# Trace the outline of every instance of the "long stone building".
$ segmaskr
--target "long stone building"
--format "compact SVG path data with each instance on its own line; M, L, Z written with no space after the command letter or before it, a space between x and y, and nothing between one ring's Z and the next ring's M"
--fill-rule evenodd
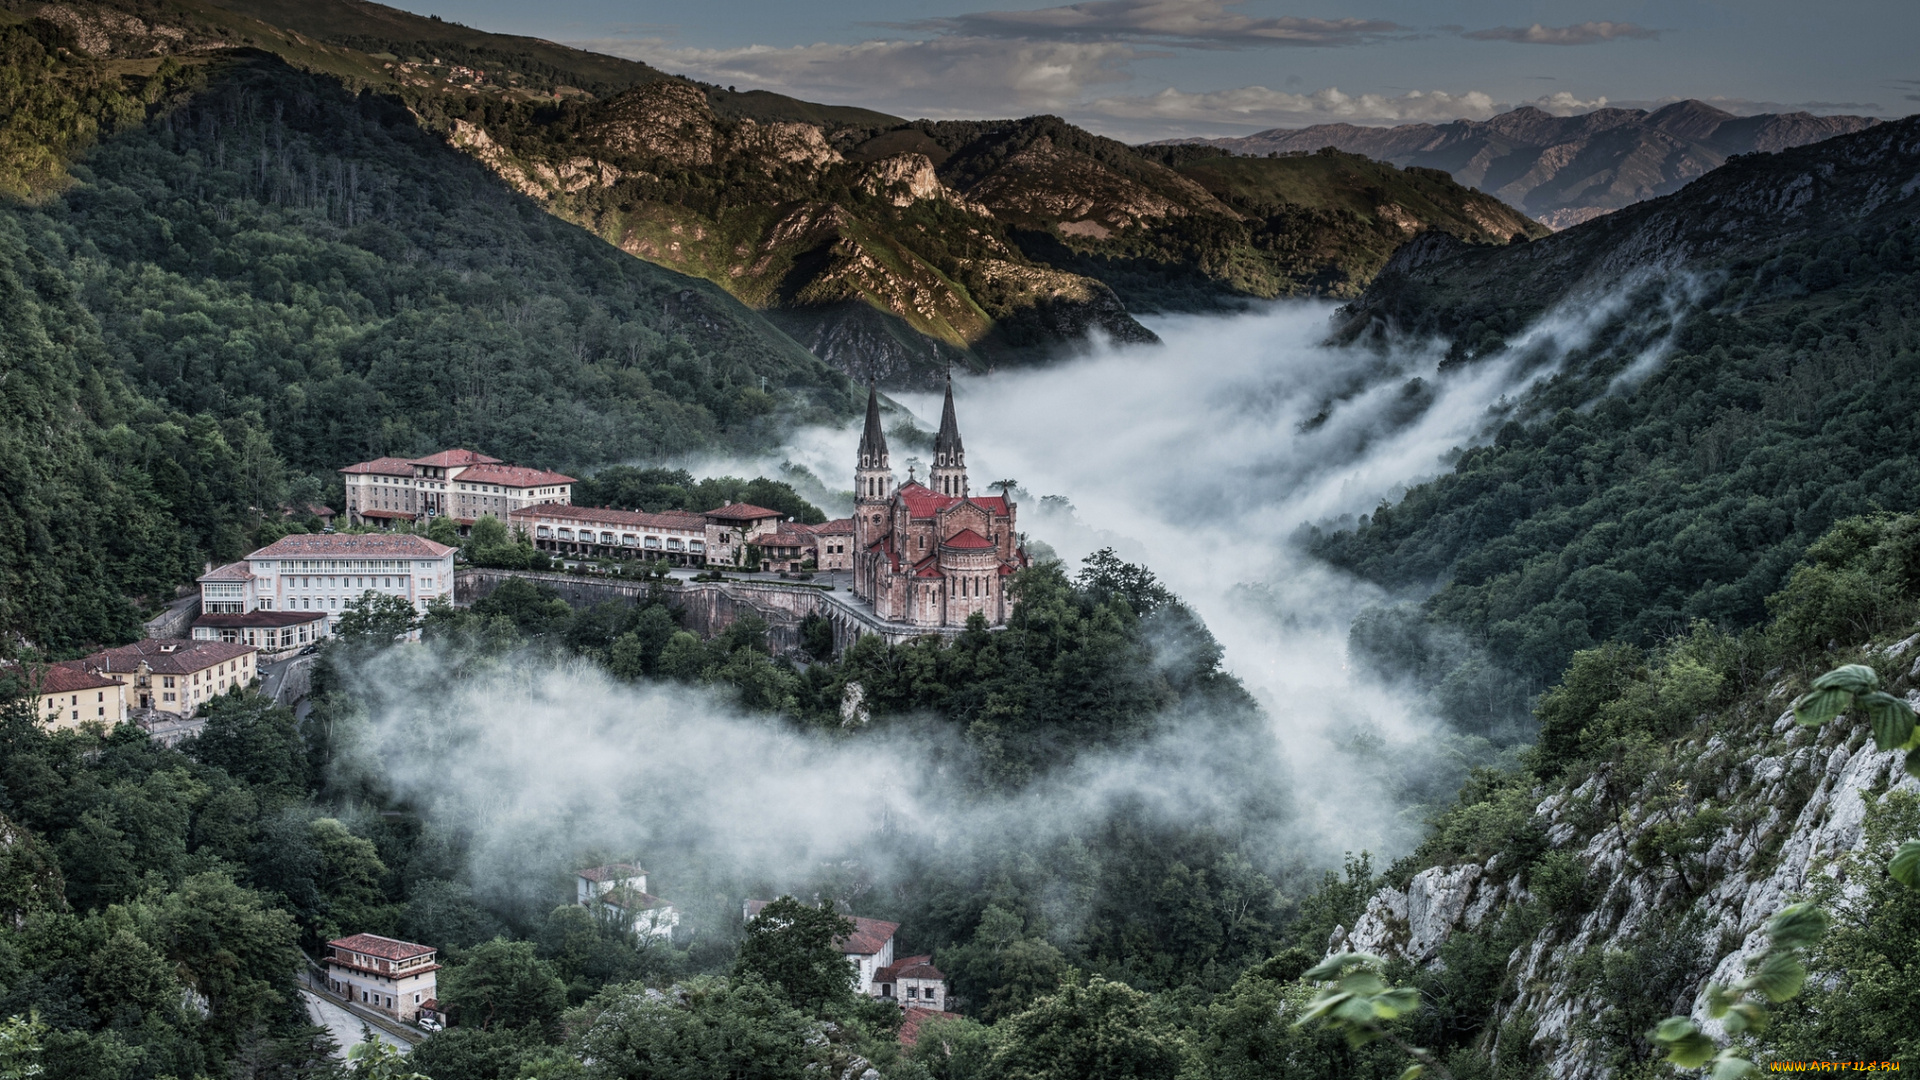
M990 626L1004 625L1013 606L1006 594L1006 580L1029 562L1018 541L1015 504L1006 495L982 496L971 493L949 378L928 481L923 484L910 475L909 482L896 488L875 390L870 389L865 428L857 452L855 513L853 519L854 593L885 621L929 628L964 626L972 614L981 614Z

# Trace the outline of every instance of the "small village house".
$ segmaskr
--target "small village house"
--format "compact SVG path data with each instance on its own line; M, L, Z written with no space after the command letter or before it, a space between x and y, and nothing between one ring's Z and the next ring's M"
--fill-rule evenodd
M854 931L834 942L854 970L856 992L901 1004L944 1009L947 997L944 975L932 966L930 956L914 956L896 963L894 938L900 924L862 917L853 917ZM744 906L744 918L750 922L771 902L762 900L748 900ZM913 991L911 998L904 996L908 989Z
M781 512L744 503L731 503L705 513L707 560L709 566L743 566L749 545L758 546L759 538L777 531L785 516Z
M49 730L71 730L93 722L110 728L124 721L128 713L126 689L119 680L87 670L79 661L49 664L43 668L23 667L17 663L0 665L0 673L21 676L26 683L28 692L38 700L35 714L40 723Z
M582 869L576 874L576 894L578 903L631 930L644 941L670 938L679 921L679 914L671 903L647 892L647 875L639 866L622 863Z
M821 571L851 570L853 566L852 548L854 528L852 518L843 518L810 528L814 545L813 556L817 569Z
M436 994L437 950L423 945L365 933L330 941L325 965L329 989L335 994L366 1007L378 1009L404 1022L415 1021L425 1006L434 1014L428 1019L439 1019Z

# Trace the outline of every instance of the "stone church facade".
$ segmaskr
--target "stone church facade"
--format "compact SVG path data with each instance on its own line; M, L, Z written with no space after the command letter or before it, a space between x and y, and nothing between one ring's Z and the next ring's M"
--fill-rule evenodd
M1005 624L1013 606L1006 593L1008 579L1029 561L1018 541L1015 504L1005 495L983 496L971 493L949 379L928 482L914 480L895 488L876 393L870 389L864 433L857 451L853 594L872 605L876 615L887 621L931 628L964 626L971 615L979 612L991 627Z

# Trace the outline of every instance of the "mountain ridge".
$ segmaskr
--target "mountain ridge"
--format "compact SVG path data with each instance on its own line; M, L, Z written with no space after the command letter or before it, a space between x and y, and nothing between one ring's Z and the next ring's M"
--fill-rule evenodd
M1818 116L1805 112L1737 116L1693 98L1651 110L1608 108L1563 117L1526 105L1487 119L1377 127L1331 124L1295 129L1272 129L1241 137L1171 140L1167 143L1208 145L1247 155L1311 152L1327 146L1404 165L1444 169L1462 183L1494 194L1551 227L1563 229L1650 197L1668 194L1739 154L1776 151L1862 130L1883 121L1861 116Z

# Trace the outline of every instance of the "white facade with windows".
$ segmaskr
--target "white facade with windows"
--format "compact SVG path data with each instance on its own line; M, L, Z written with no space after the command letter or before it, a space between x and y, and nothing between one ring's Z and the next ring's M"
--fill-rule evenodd
M203 628L216 629L225 616L259 613L324 613L328 633L352 602L370 593L402 598L421 613L436 599L453 599L455 549L412 534L338 535L291 535L248 555L244 561L213 570L201 578L203 617L195 626L197 638Z

